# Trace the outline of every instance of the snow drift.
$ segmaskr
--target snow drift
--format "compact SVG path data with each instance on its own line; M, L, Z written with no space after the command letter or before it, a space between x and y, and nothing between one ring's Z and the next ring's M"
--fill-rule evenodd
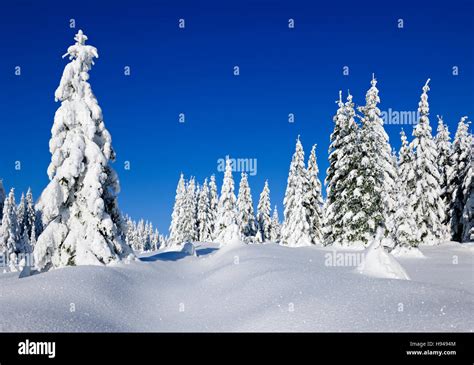
M434 247L422 247L425 260L399 259L410 277L411 281L375 278L355 273L354 266L325 265L330 249L314 247L290 248L273 244L259 245L226 245L220 249L217 245L195 243L197 257L179 251L155 252L142 256L140 261L116 264L108 267L90 266L69 267L18 279L18 273L0 274L0 331L470 331L474 330L472 311L474 304L472 265L474 252L458 244L445 244ZM359 254L362 252L343 250L337 254ZM455 265L452 261L453 255L458 258Z

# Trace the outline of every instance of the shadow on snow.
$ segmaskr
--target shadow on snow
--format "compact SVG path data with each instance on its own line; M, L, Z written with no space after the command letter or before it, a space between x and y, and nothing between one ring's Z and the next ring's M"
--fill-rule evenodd
M170 251L168 252L158 253L154 255L146 257L141 257L140 260L144 262L165 261L177 261L189 256L187 253L179 251ZM198 257L208 255L219 249L217 248L205 247L207 248L196 248L196 253Z

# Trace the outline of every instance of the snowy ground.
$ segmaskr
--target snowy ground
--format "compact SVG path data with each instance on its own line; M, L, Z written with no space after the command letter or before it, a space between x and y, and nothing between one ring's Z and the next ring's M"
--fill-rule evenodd
M198 244L197 257L188 256L179 252L157 252L142 256L141 261L109 267L71 267L20 279L17 273L0 274L0 331L7 331L456 331L474 331L474 247L449 243L436 247L421 248L426 258L402 258L398 260L412 280L379 279L359 274L354 266L326 266L335 257L331 249L310 247L304 248L289 248L276 245L235 245L218 249L216 245ZM337 251L345 255L352 251Z

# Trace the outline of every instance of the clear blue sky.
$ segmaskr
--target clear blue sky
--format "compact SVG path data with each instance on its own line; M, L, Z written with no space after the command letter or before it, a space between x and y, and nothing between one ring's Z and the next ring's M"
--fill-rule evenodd
M432 127L436 128L436 114L443 114L453 134L459 118L464 115L473 116L473 6L471 1L428 2L296 1L150 1L134 0L102 5L95 1L68 2L44 1L13 1L0 4L0 124L0 175L8 189L14 185L19 193L31 186L36 198L48 182L46 170L50 160L48 145L54 114L59 105L54 102L54 94L66 62L61 57L72 43L74 34L80 27L101 55L91 73L91 84L100 104L118 156L115 166L123 187L118 201L124 212L153 221L161 231L167 232L178 176L181 171L200 180L215 173L220 187L222 177L217 160L226 156L257 159L257 175L249 178L255 202L267 178L270 184L272 200L281 210L288 169L296 138L300 133L307 157L312 144L316 143L322 180L327 166L327 152L338 91L350 89L357 104L363 104L373 71L376 75L382 103L379 108L406 111L416 110L422 86L428 77L432 78L429 96ZM389 124L386 128L394 148L398 149L400 126ZM287 123L288 112L296 114L295 124ZM178 123L178 113L186 113L186 123ZM186 20L185 30L177 28L180 17ZM295 19L295 29L288 29L288 18ZM124 76L124 66L131 66L131 77ZM233 76L234 65L240 66L240 77ZM21 66L22 76L14 76L15 66ZM349 66L350 76L343 76L342 66ZM459 66L459 76L452 76L452 66ZM22 170L15 171L15 160L22 161ZM404 19L404 29L397 29L398 18ZM76 29L68 28L71 17L76 20ZM131 161L131 171L124 170L124 161Z

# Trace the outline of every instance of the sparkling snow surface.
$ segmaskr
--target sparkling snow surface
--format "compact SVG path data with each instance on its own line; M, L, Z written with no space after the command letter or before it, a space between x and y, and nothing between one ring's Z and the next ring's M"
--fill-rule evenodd
M339 259L355 253L359 255L365 251L337 250L313 247L291 248L273 244L259 245L232 244L220 248L216 245L196 243L196 257L180 251L160 251L143 255L140 261L106 267L89 266L69 267L29 277L18 279L19 273L0 274L0 331L474 331L474 246L447 243L440 246L420 248L425 258L403 257L396 258L412 280L402 280L370 277L357 272L356 265L342 266Z

